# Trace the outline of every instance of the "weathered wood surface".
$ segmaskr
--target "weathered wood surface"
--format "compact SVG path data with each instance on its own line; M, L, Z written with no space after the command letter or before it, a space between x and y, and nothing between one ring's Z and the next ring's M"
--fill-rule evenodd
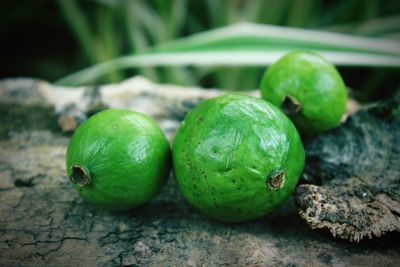
M378 237L388 232L396 231L400 233L400 101L396 98L354 114L339 128L312 140L305 142L307 157L305 176L320 185L303 184L298 187L296 193L296 198L300 211L300 215L314 228L326 228L335 236L357 242L365 237Z
M366 240L356 243L334 239L327 231L313 230L299 216L293 199L276 212L260 220L234 225L220 223L209 219L191 208L182 198L172 177L163 192L144 207L129 212L114 214L100 210L83 201L70 185L65 175L65 152L68 136L58 131L57 122L67 131L72 129L89 114L105 107L130 108L144 112L156 118L170 139L183 116L201 100L222 93L216 90L185 89L155 85L138 78L121 84L97 88L70 89L55 87L44 82L27 79L0 81L0 265L8 266L188 266L396 266L400 261L400 234L393 232L372 241ZM354 175L353 171L349 173L340 172L340 177L316 175L327 167L335 169L335 162L323 161L324 157L313 154L315 166L308 164L305 179L323 178L319 183L329 186L317 189L332 192L333 177L339 180L343 189L345 175ZM305 146L312 151L318 151L317 147L325 142L322 137ZM388 162L380 161L379 168L384 167L386 163L396 164L399 158L388 156ZM306 199L312 191L307 188L298 191L297 197L304 195ZM301 211L313 206L315 202L300 203ZM324 150L325 154L334 153L334 150ZM361 197L366 192L372 196L370 191L360 191ZM393 205L397 205L399 200L393 198ZM388 122L381 127L393 127ZM400 211L392 210L397 217ZM399 142L391 139L395 146ZM339 161L344 169L343 161ZM380 178L385 179L386 173Z

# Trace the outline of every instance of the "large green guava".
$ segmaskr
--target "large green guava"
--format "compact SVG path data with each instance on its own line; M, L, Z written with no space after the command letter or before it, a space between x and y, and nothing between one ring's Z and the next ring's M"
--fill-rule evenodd
M170 170L171 157L169 144L164 134L155 121L143 114L126 110L114 110L110 109L96 114L77 128L68 145L66 166L68 176L76 189L85 199L94 204L109 210L118 211L134 208L147 202L159 192L166 183Z
M250 220L261 217L277 208L287 200L294 190L304 166L304 152L300 137L293 123L276 107L264 100L248 96L238 95L224 95L204 101L193 109L186 117L178 130L173 143L173 170L180 190L189 203L204 213L216 219L227 222L238 222Z
M264 75L260 85L261 93L264 99L281 108L292 120L300 132L310 135L315 135L337 126L346 109L347 95L347 90L341 76L333 65L318 54L298 51L289 53L284 56L268 68Z

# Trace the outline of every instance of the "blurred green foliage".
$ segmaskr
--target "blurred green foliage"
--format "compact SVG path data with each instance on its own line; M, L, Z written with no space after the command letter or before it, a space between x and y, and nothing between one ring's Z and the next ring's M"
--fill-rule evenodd
M64 61L54 60L55 61L43 60L42 65L34 60L35 67L46 69L51 75L40 77L46 79L59 78L74 71L124 55L144 53L153 46L177 38L242 21L247 21L270 24L333 31L400 40L400 5L398 0L221 0L94 0L57 0L58 6L49 8L55 12L54 21L65 35L69 33L64 29L67 25L75 41L69 40L63 43L69 48L57 51L65 54ZM137 69L119 70L109 74L97 83L115 82L139 73L156 82L195 85L243 90L256 88L264 69L253 67L241 68L237 67L217 68L210 72L201 68L185 67L160 67L154 68L147 67ZM344 68L340 70L349 85L358 89L364 99L390 96L399 87L398 69ZM36 1L25 1L24 13L29 13L27 9L32 8L39 12L38 6L52 5L47 1L40 0ZM68 62L67 67L62 66L62 62ZM382 87L387 87L384 92L379 92ZM7 11L3 10L2 13L7 16ZM65 20L60 20L60 13ZM38 24L42 29L46 26ZM56 78L55 74L63 74ZM55 71L59 65L59 72Z

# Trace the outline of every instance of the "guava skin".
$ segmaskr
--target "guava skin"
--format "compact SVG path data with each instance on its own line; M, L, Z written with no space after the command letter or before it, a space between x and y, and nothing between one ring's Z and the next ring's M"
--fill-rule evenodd
M340 75L334 66L319 55L314 53L298 51L289 53L270 66L266 71L261 82L260 86L262 98L281 108L282 108L282 102L286 96L292 97L300 104L300 108L297 114L287 114L292 120L298 129L303 133L311 136L319 134L337 126L346 109L347 97L347 90L343 81Z
M293 123L277 108L264 100L248 96L232 94L221 96L204 101L193 109L185 118L178 130L173 143L173 170L180 191L190 204L212 218L226 222L240 222L260 218L283 204L293 192L304 166L304 152L300 137ZM283 173L285 177L282 184L275 188L271 187L269 178L278 173Z
M96 114L78 127L70 141L67 150L67 158L66 165L68 177L72 176L74 167L79 166L90 173L90 182L83 186L73 182L73 185L83 198L96 205L111 211L120 211L134 208L147 202L159 192L161 191L167 180L170 172L171 158L170 146L164 134L154 120L143 114L131 111L109 109Z

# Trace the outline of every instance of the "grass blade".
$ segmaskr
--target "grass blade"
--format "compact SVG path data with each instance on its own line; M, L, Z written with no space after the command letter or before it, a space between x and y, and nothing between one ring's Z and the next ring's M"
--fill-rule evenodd
M267 66L289 51L296 50L310 50L320 53L334 64L340 66L365 66L388 67L400 67L400 43L391 40L377 39L311 30L298 29L249 23L241 23L234 25L194 35L155 47L145 54L126 56L122 57L96 65L61 79L57 83L65 85L79 85L94 81L109 72L121 69L151 66L251 66Z

